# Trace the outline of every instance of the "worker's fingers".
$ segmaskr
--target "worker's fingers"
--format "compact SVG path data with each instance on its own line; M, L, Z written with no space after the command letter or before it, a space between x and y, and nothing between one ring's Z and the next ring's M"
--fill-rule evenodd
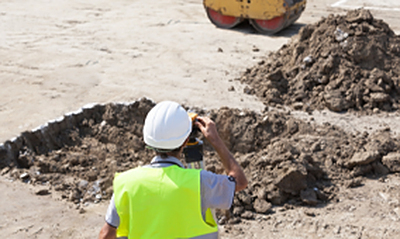
M203 119L201 117L197 117L195 123L196 126L201 130L205 127L205 123Z
M217 137L218 135L214 121L207 117L197 117L197 121L196 124L199 128L205 137L209 139L212 138Z
M210 118L206 117L198 116L196 119L201 122L205 123L206 120Z
M204 128L208 128L213 127L214 122L209 118L207 117L197 117L197 120L196 125L204 129Z
M203 117L198 116L197 118L196 116L196 121L195 122L196 124L200 124L204 125L205 124L204 121Z
M207 138L207 137L209 133L207 132L208 130L206 123L203 119L201 119L197 118L197 122L196 120L195 125L199 128L203 135Z

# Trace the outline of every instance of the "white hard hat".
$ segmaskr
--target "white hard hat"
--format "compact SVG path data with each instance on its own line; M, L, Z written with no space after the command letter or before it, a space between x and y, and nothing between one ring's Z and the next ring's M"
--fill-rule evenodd
M192 123L190 118L188 114L184 108L176 102L168 101L164 101L159 103L154 107L150 110L146 117L143 130L144 142L149 146L158 149L175 149L181 146L185 141L189 135L192 129Z

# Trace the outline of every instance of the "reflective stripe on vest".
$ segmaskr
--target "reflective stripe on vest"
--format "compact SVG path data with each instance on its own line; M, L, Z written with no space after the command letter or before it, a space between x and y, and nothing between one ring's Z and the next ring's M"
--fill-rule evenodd
M115 204L120 220L120 224L117 230L117 237L140 238L189 238L216 232L218 229L209 209L206 213L206 223L203 219L201 211L200 178L200 170L190 169L183 169L177 166L170 166L162 168L135 168L120 174L116 174L114 181L114 196Z

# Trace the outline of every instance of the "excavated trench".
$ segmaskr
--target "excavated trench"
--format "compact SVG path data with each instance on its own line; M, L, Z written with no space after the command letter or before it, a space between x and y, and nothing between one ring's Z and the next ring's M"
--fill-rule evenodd
M220 135L244 169L249 181L249 187L236 195L231 213L231 220L236 221L240 218L252 219L257 214L269 214L273 205L315 205L326 202L335 197L335 184L352 184L357 177L366 175L377 176L400 171L400 141L391 137L389 131L384 131L371 135L351 135L329 124L318 126L294 118L288 113L273 111L261 113L225 108L207 111L192 108L201 115L208 115L216 121ZM154 153L144 149L142 138L143 121L148 111L155 105L153 101L142 99L129 104L118 104L94 105L60 118L32 131L23 132L19 137L7 142L0 147L1 173L28 183L43 185L48 185L50 190L60 191L64 199L79 204L109 199L112 194L112 181L115 173L149 163ZM218 173L223 173L223 169L215 152L206 143L205 152L206 169Z
M236 194L231 212L218 212L220 223L237 222L242 218L253 219L258 214L268 214L274 210L274 205L313 205L323 204L335 198L337 185L358 186L362 176L379 177L387 174L400 172L400 140L391 135L390 128L370 134L366 133L352 134L328 123L319 125L297 119L288 112L272 110L259 113L225 107L211 110L190 108L201 115L208 115L216 122L221 137L244 169L249 181L248 188ZM396 110L399 102L399 39L384 22L374 19L367 10L349 11L346 16L330 16L313 25L305 26L291 43L271 55L268 60L245 72L241 80L249 85L246 92L257 94L267 105L282 104L306 110L327 107L334 111L355 110L373 113L375 109L390 111ZM50 191L59 191L62 198L79 205L109 199L112 194L112 181L115 173L149 163L153 155L152 151L146 150L142 138L142 129L145 116L155 103L147 99L141 99L131 103L121 104L114 103L90 105L52 121L34 130L24 132L19 136L0 145L0 174L36 185L47 185ZM224 172L215 151L205 142L205 155L206 169L218 173Z

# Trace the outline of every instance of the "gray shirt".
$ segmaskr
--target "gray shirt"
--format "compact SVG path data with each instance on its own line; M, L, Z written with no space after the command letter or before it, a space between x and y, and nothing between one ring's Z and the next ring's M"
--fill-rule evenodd
M208 208L213 209L217 208L220 209L229 209L232 203L235 190L235 182L232 177L229 177L225 175L220 175L204 170L200 171L201 197L201 209L204 220L205 213ZM152 159L151 164L143 167L150 167L155 168L166 167L174 165L178 165L183 168L183 164L175 157L170 157L163 159L157 156ZM120 220L116 209L113 195L110 202L106 215L105 220L109 225L117 228L119 226ZM196 237L196 239L217 238L219 233L214 233L206 235L200 237Z

